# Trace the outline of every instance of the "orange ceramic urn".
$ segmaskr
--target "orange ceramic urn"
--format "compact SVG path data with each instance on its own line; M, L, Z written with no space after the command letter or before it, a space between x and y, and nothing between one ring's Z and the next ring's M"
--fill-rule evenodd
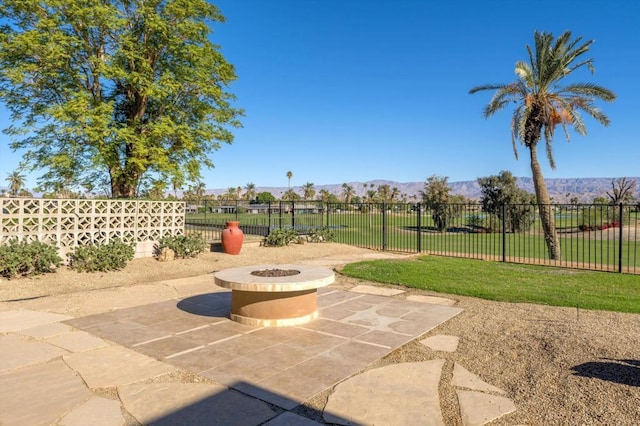
M239 221L226 221L226 228L222 232L221 237L222 247L224 252L228 254L236 255L240 253L244 237L243 232L239 227Z

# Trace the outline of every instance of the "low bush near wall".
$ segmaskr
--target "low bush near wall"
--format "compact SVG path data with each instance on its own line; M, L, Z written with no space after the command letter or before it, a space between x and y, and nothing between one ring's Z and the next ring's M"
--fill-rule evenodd
M194 233L195 234L171 236L165 237L160 239L155 251L157 255L165 248L171 249L175 253L175 257L180 258L192 258L205 251L207 247L207 243L200 234Z
M308 240L315 243L324 242L330 242L335 240L336 234L334 230L327 227L318 227L316 228L311 228L308 233Z
M57 253L57 248L38 241L28 242L24 241L18 242L17 239L12 239L5 245L0 245L0 276L7 278L14 278L22 276L29 276L52 272L62 264L62 260Z
M264 244L267 246L284 246L289 244L298 240L298 233L294 229L288 228L279 228L277 229L273 229L264 240Z
M122 269L126 266L127 262L133 259L135 252L133 247L120 240L112 240L104 245L98 245L92 244L76 247L74 251L68 254L69 260L69 267L80 272L84 272L109 271Z

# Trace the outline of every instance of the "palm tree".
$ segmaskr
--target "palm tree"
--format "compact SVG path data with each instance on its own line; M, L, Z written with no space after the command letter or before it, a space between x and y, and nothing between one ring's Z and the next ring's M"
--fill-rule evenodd
M513 148L517 159L516 140L520 140L529 151L531 168L535 191L546 243L550 259L561 259L561 250L555 227L555 220L550 200L537 156L537 144L544 135L547 157L551 167L555 169L552 148L552 142L556 126L560 124L569 140L568 125L581 135L586 135L586 128L580 110L594 118L605 126L609 125L609 118L594 105L595 98L610 102L616 99L615 94L608 89L589 83L573 83L563 86L560 81L576 70L586 65L593 73L593 59L582 59L581 56L587 52L593 40L581 43L582 36L571 41L571 32L567 31L554 40L553 34L535 31L534 35L535 51L527 44L529 62L517 61L514 69L519 79L512 83L483 85L471 89L470 94L486 90L495 90L493 97L484 110L485 119L512 103L516 103L511 122Z
M367 191L364 198L365 202L372 203L376 202L377 198L377 191L373 189L369 189L371 190L367 190Z
M300 196L294 190L288 189L282 196L282 200L285 201L295 201L300 199Z
M377 191L379 198L382 202L386 202L389 201L391 192L390 186L386 184L382 184L384 185L379 185Z
M350 185L346 183L343 183L342 185L344 201L347 204L351 202L351 200L355 194L354 188Z
M328 203L330 202L332 197L330 196L332 195L329 191L325 189L321 189L319 193L319 199L324 203Z
M286 174L286 175L288 179L288 189L290 189L290 181L293 175L294 174L290 171L289 170Z
M5 180L9 183L9 191L12 196L18 196L18 195L25 184L25 176L18 171L15 171L8 174L8 176Z
M181 175L176 175L171 177L171 184L174 195L174 196L177 200L177 192L183 188L185 181L184 177Z
M251 200L255 199L256 195L256 185L252 182L250 182L246 184L244 188L245 190L244 198L247 200Z
M308 182L303 185L303 196L305 200L312 200L315 195L316 192L314 188L314 184L309 182Z
M200 202L205 193L206 189L206 185L203 181L198 181L192 188L192 192L196 199L197 204L200 204Z

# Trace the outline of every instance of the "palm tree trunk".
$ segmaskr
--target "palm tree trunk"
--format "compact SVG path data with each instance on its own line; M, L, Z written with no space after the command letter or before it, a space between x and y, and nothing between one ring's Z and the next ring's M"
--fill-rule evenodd
M539 210L540 218L543 228L544 236L548 251L549 259L554 260L561 260L561 249L555 226L555 218L553 208L551 205L545 182L541 170L540 165L537 159L537 143L533 143L528 145L530 152L530 162L537 202Z

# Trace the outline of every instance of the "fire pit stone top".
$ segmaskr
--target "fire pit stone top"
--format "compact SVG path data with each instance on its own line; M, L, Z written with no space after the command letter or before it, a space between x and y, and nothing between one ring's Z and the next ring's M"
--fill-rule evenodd
M292 264L266 264L226 269L215 273L215 283L219 286L233 290L267 292L288 292L315 289L329 285L335 281L335 274L331 269L313 266Z

